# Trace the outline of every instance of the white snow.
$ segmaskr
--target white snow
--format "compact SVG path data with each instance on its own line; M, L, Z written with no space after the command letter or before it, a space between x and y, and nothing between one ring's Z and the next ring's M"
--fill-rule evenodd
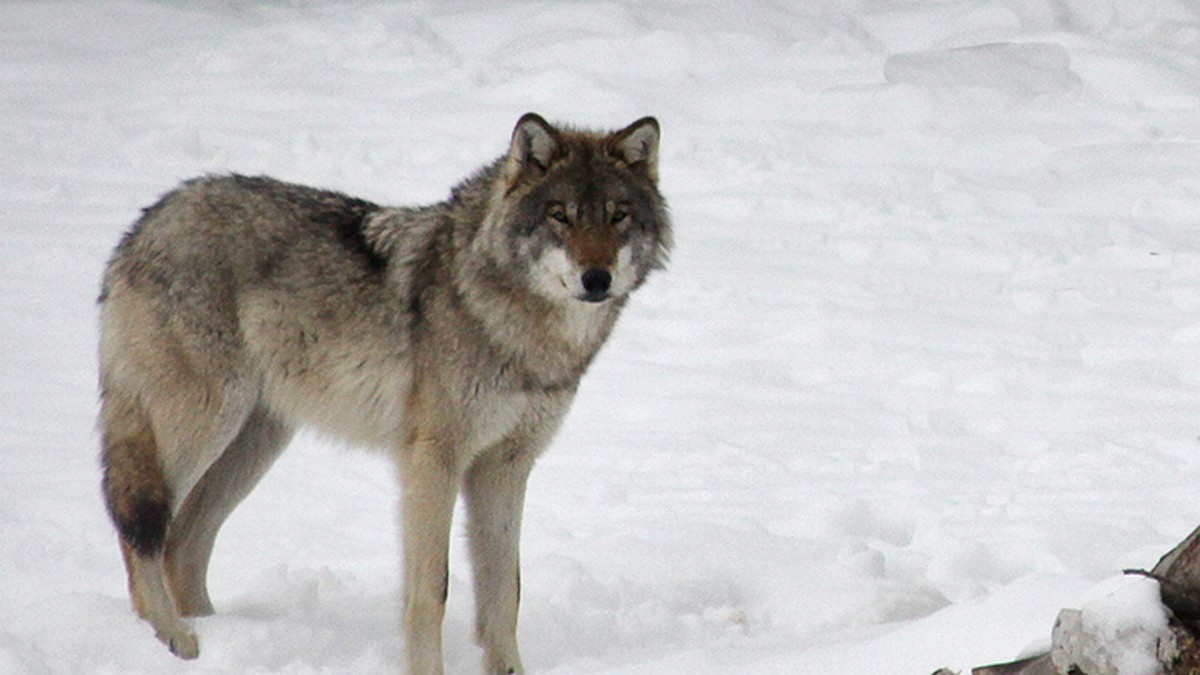
M196 622L203 656L194 664L175 661L130 611L115 537L99 498L95 432L95 294L109 250L141 208L182 179L206 172L265 173L397 204L428 202L504 149L513 124L527 110L578 124L614 128L651 113L663 124L662 187L672 204L678 244L669 269L640 292L587 378L563 431L532 477L526 515L521 636L526 665L538 673L921 673L1009 660L1046 644L1058 609L1079 606L1086 590L1125 566L1148 567L1200 522L1200 8L1186 0L820 0L812 2L410 2L9 0L0 6L0 672L25 673L391 672L400 661L395 484L386 458L302 436L223 529L209 579L218 614ZM448 672L476 672L468 560L456 534L446 634Z

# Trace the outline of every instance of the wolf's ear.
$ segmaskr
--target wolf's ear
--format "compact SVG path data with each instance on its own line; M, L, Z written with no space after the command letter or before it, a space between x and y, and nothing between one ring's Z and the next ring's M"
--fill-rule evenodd
M543 118L535 113L527 113L518 120L513 132L509 156L510 166L515 170L514 174L518 175L529 169L534 169L542 173L547 171L554 157L561 150L561 134Z
M657 180L657 165L660 128L656 119L652 117L645 117L612 135L609 140L609 153L622 162L631 170L643 173L652 180Z

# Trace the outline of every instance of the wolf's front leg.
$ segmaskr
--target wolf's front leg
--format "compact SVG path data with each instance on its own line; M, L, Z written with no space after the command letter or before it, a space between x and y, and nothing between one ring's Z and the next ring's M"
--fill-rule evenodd
M404 587L403 629L409 675L439 675L443 674L441 630L448 590L448 559L449 537L454 504L457 493L457 479L453 467L440 456L432 445L415 444L401 451L399 467L402 486L401 509L403 554L405 559L403 579Z
M466 474L464 488L469 517L469 541L474 570L474 587L477 609L477 638L485 653L485 672L491 675L515 675L523 673L516 637L520 588L519 563L519 540L526 482L536 453L507 444L503 444L478 458Z

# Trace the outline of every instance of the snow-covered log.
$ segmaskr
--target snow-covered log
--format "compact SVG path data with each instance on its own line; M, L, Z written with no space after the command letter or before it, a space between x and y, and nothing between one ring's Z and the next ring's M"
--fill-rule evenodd
M1125 575L1107 580L1092 590L1084 599L1079 609L1065 609L1059 614L1052 633L1052 647L1049 653L1008 663L974 668L971 675L1193 675L1200 671L1200 645L1197 641L1197 631L1200 626L1200 527L1161 559L1152 570L1126 570Z

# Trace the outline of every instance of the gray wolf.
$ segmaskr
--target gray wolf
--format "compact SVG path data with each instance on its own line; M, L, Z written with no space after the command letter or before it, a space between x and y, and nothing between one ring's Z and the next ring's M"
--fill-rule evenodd
M301 424L354 444L388 449L396 461L401 491L404 600L402 630L409 673L442 673L441 628L448 586L447 551L453 508L460 491L466 503L477 610L476 634L488 673L522 673L516 637L519 591L518 542L527 476L567 412L581 378L610 333L631 292L665 262L672 235L665 202L657 187L658 123L649 116L611 134L557 126L530 112L517 121L507 153L454 188L446 201L418 208L386 208L344 195L260 177L206 177L187 182L147 209L121 240L106 268L100 296L100 370L103 495L119 536L134 609L181 658L198 657L198 641L183 618L213 613L205 582L209 559L220 525L260 479Z

